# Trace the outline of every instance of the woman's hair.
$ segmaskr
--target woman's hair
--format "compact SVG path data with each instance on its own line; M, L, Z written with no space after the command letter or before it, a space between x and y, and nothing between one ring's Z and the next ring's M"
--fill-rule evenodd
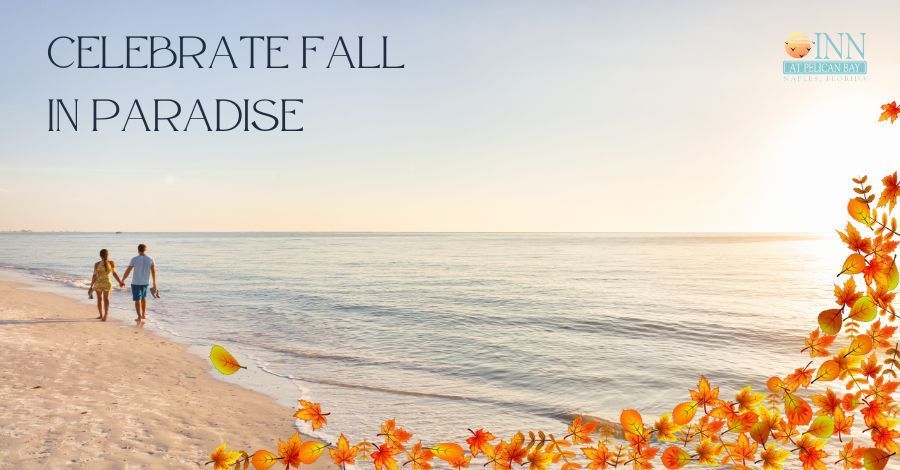
M106 249L101 249L99 253L100 257L103 262L104 268L106 272L110 272L110 265L108 259L108 250Z

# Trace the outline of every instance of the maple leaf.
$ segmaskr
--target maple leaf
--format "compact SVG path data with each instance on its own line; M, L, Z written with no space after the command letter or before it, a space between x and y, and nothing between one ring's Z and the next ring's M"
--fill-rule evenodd
M852 307L856 300L862 297L862 293L856 290L856 284L854 279L851 275L844 283L842 287L835 285L834 290L834 294L836 299L836 303L840 306Z
M299 468L301 461L300 455L302 442L299 434L295 433L287 442L279 440L278 447L278 454L286 468L295 467Z
M777 448L774 444L770 444L765 447L764 451L760 453L760 459L764 470L782 470L782 464L790 455L789 451Z
M527 456L528 450L525 445L525 439L523 434L519 431L511 440L505 451L507 460L521 465Z
M553 454L549 452L546 452L539 448L536 448L530 452L528 456L529 468L531 470L547 470L552 463L553 459Z
M331 413L323 413L319 404L303 400L299 400L300 407L293 416L303 421L310 422L313 430L321 429L327 422L327 416Z
M329 452L335 465L342 467L347 464L353 465L354 463L359 450L357 446L350 446L348 441L342 433L337 442L336 448L329 449Z
M706 411L707 405L714 406L718 400L719 387L712 388L705 376L701 376L699 381L697 390L690 390L690 394L693 401L699 406L703 406Z
M746 434L742 432L735 443L725 444L729 450L723 462L729 460L736 464L739 462L743 465L745 465L747 461L752 462L755 460L755 456L758 445L756 442L751 444Z
M869 253L871 250L871 239L862 237L860 233L852 223L848 222L845 229L846 233L836 230L841 240L847 245L849 249L858 253Z
M403 464L404 468L408 464L412 464L411 466L412 470L429 470L433 467L430 462L433 459L434 455L431 450L423 447L421 441L419 441L407 452L408 461Z
M605 470L608 464L608 460L611 455L609 450L606 445L598 442L597 447L582 447L581 450L585 457L589 460L588 467L593 470Z
M834 410L834 433L838 434L839 441L842 441L842 434L849 434L854 420L853 414L846 415L841 407Z
M398 452L403 452L405 449L403 445L406 441L407 442L413 435L402 428L397 427L394 418L383 423L381 427L381 432L377 435L385 437L385 443L390 446Z
M371 455L372 461L376 470L398 470L398 463L394 457L398 452L395 448L388 444L381 444Z
M810 357L827 357L829 354L826 348L835 340L836 336L834 335L828 335L820 336L820 330L817 328L810 333L805 342L805 348L800 351L802 352L808 350ZM808 386L809 382L800 381L799 383L803 386ZM806 372L806 369L797 369L796 373L801 371ZM791 376L789 376L787 380L791 381ZM811 370L808 374L812 374Z
M736 396L736 402L738 405L740 411L744 412L752 410L761 403L766 396L762 394L753 392L751 386L746 386L740 390Z
M812 437L810 434L804 434L795 444L799 449L799 457L805 470L820 470L825 468L824 458L827 457L827 453L822 450L825 444L825 441Z
M827 388L824 395L819 394L812 397L813 404L820 409L815 413L818 415L834 415L835 409L839 409L841 405L841 400L836 395L831 388Z
M900 113L900 109L894 100L881 106L882 112L879 118L879 122L888 120L889 119L892 125Z
M677 440L675 434L681 427L670 420L670 414L664 414L655 422L654 427L657 433L657 438L661 441L666 441L673 442Z
M844 468L845 470L862 468L863 464L862 460L865 449L856 447L852 439L848 442L847 442L839 453L840 458L837 463L843 463Z
M241 456L241 452L233 451L228 451L225 443L223 442L220 446L215 449L215 451L210 454L210 461L206 463L214 463L214 470L229 470Z
M900 195L900 183L898 183L898 178L896 170L893 174L886 176L882 179L883 189L878 199L877 207L888 206L889 210L893 210L896 204L897 195ZM891 122L893 123L897 116L898 109L894 101L893 112L891 116Z
M577 416L568 427L568 433L565 438L572 437L573 444L584 444L592 442L590 435L597 429L599 423L593 422L584 422L583 417L581 416Z
M473 457L476 457L481 449L488 445L489 442L495 439L495 436L489 432L479 429L476 431L469 430L472 435L466 439L466 443L470 445L470 451Z
M718 456L724 451L724 447L718 443L714 443L708 439L704 439L695 448L697 454L698 462L702 465L718 465Z

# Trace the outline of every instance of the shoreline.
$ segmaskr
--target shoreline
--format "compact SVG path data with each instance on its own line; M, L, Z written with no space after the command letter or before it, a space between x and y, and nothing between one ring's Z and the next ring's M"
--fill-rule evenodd
M213 377L213 367L182 345L150 331L116 321L102 322L96 320L96 307L53 293L36 290L29 284L2 278L0 282L0 360L5 365L0 371L0 397L6 410L0 417L0 467L32 468L62 465L119 468L123 466L145 468L166 465L203 468L211 451L224 441L230 449L277 451L277 439L286 439L295 432L293 410L276 402L274 398ZM325 455L311 468L335 468Z

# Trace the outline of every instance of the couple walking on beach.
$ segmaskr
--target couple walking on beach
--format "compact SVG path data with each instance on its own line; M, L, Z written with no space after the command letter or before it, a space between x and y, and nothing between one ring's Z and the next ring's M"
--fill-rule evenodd
M138 324L142 324L146 318L146 299L148 292L155 298L159 298L156 277L156 267L153 259L146 254L147 248L145 244L140 244L137 248L139 254L131 259L124 275L120 278L116 271L115 264L109 257L109 253L107 249L100 250L100 261L95 263L91 284L89 288L89 298L93 298L94 291L97 295L98 320L106 321L109 313L109 294L113 286L111 277L114 277L120 288L124 287L126 280L133 271L131 290L137 316L135 320ZM152 287L149 286L152 279Z

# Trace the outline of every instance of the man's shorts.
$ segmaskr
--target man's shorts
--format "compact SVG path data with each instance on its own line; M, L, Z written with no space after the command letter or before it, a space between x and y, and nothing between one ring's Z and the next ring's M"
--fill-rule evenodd
M138 301L146 299L148 291L148 285L136 285L132 284L131 286L133 301Z

